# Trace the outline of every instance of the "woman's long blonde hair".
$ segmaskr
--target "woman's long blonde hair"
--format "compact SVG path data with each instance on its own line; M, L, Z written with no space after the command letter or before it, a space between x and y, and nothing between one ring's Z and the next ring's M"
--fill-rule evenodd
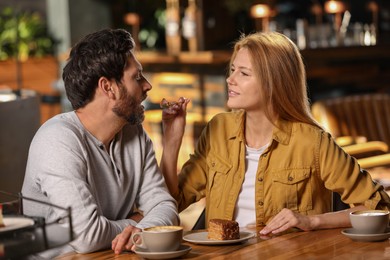
M255 73L260 83L261 91L263 92L265 113L269 120L273 121L274 116L287 121L302 122L317 126L319 125L313 118L310 112L310 104L307 96L306 75L302 57L297 47L289 38L282 34L275 32L266 33L258 32L246 36L244 35L235 43L234 50L230 63L230 66L241 48L246 48L249 52Z

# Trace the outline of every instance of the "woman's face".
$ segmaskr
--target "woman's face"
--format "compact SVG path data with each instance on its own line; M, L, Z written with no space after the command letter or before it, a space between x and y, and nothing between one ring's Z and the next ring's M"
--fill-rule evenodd
M262 103L262 98L261 87L258 79L255 75L255 73L249 54L248 50L245 48L241 48L237 53L235 58L232 63L230 70L230 75L227 79L228 91L228 97L227 106L232 109L243 109L247 111L256 110L261 109Z

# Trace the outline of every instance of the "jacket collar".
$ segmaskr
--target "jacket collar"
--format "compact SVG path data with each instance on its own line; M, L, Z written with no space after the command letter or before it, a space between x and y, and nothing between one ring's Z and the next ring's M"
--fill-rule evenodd
M282 144L287 145L289 142L291 138L293 125L293 122L287 121L280 119L278 119L276 123L276 125L273 130L272 138L276 141Z
M282 144L288 144L291 138L292 133L293 123L285 120L279 119L276 122L273 132L272 137L272 139ZM245 111L241 110L240 111L236 111L231 113L235 113L234 121L234 125L232 128L232 130L228 136L229 141L230 140L236 138L237 138L242 141L245 141L244 131L245 117Z
M231 112L234 113L234 123L232 127L232 131L229 131L228 137L228 141L229 140L237 138L241 141L245 141L244 131L245 115L245 111L243 110L237 110L239 111L235 111Z

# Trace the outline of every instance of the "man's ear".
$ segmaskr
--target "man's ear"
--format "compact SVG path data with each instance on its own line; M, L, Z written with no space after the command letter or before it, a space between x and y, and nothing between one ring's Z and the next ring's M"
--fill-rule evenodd
M113 89L113 85L112 82L105 77L101 77L98 82L98 86L99 88L104 94L115 98L115 93Z

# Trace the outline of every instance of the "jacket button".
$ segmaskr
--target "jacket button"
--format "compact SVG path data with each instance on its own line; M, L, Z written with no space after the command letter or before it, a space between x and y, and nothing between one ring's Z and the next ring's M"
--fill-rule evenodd
M293 181L294 178L290 176L288 177L288 181Z
M262 182L263 180L262 176L261 178L260 176L258 179L259 182Z
M212 167L215 167L215 162L213 162L211 163Z
M263 202L261 201L260 200L258 204L261 206L263 206Z

